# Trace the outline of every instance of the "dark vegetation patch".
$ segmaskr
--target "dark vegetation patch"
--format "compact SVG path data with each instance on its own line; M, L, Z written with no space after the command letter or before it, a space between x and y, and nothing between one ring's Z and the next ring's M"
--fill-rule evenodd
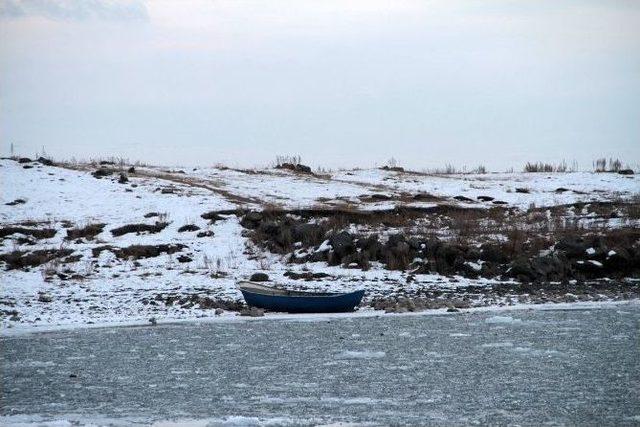
M146 218L157 217L161 215L160 213L156 212L150 212L146 214L145 213L144 218Z
M210 212L206 212L199 216L203 219L207 220L212 224L225 218L220 215L220 212L216 211L212 211Z
M99 179L108 176L112 175L115 171L114 169L105 167L100 167L100 168L93 172L91 175Z
M118 183L123 184L129 182L128 175L122 172L119 174Z
M11 226L0 228L0 238L4 239L5 238L13 234L21 234L25 235L30 236L36 239L45 239L54 237L56 233L55 229L48 228L36 229L21 227Z
M276 169L284 169L293 171L298 173L314 175L310 167L302 164L285 163L281 163L283 164L276 165Z
M121 248L108 245L99 246L92 249L92 254L96 259L104 251L110 251L119 259L135 259L150 258L159 256L162 254L172 254L181 251L188 246L181 244L160 244L156 245L132 245L127 247Z
M200 230L200 227L194 224L187 224L178 228L178 232L191 232Z
M631 227L614 229L584 227L577 221L567 220L569 210L577 211L591 219L590 212L596 212L604 218L610 218L614 211L625 209L625 204L578 204L554 208L532 209L524 213L515 209L466 209L443 205L430 209L399 209L383 212L314 209L300 210L245 212L240 223L248 230L247 235L255 244L275 253L286 255L292 263L319 262L351 268L369 269L371 262L379 262L388 269L409 271L420 274L460 275L471 278L481 277L517 280L523 282L543 282L577 280L590 280L606 277L617 279L628 277L640 277L640 230ZM377 233L392 228L387 238L380 237ZM446 230L449 236L438 236L440 230ZM358 226L363 232L353 233L354 226Z
M276 156L276 169L284 169L299 173L313 175L313 173L310 167L302 164L301 161L301 157L296 155L290 156Z
M399 172L403 172L406 170L402 167L398 166L391 166L385 165L379 168L382 170Z
M28 252L16 250L5 254L0 254L0 261L3 261L6 265L6 270L18 269L22 269L39 266L55 259L61 258L72 254L74 250L61 248L59 249L47 249Z
M113 236L120 236L131 233L136 233L138 234L147 232L148 233L157 233L161 231L168 226L169 222L157 222L154 224L130 224L110 230Z
M73 240L81 238L92 239L103 231L105 224L99 223L95 223L93 224L89 224L83 227L67 229L67 234L66 238L69 240Z
M110 249L115 254L118 259L136 259L157 257L162 254L172 254L183 250L187 246L180 244L159 244L157 245L133 245L124 248Z
M37 159L38 162L46 166L54 166L55 164L52 160L41 156Z

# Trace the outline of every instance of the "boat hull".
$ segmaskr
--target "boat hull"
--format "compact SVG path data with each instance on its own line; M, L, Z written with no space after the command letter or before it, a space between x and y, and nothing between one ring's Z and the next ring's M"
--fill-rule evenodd
M321 313L344 312L353 311L360 302L364 294L364 290L357 291L349 293L326 296L297 296L267 295L246 290L240 289L243 295L245 300L248 305L272 311L295 313Z

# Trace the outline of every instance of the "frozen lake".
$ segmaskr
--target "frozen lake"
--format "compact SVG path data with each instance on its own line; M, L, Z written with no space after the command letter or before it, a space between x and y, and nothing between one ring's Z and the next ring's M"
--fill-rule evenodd
M2 338L2 380L0 413L4 424L45 423L63 419L71 423L126 424L175 421L200 425L238 424L243 425L310 425L337 422L388 424L410 424L633 425L640 424L640 305L634 303L595 309L535 310L416 316L391 316L310 321L266 320L78 330Z

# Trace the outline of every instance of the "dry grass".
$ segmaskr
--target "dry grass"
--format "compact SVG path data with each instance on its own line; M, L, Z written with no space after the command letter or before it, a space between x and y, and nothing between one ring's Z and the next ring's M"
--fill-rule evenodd
M113 236L120 236L131 233L141 233L145 232L152 233L159 233L170 224L166 222L157 222L154 224L130 224L110 230Z
M66 239L73 240L81 238L92 239L103 231L105 224L101 223L92 223L87 225L83 227L67 229L66 231L67 233Z

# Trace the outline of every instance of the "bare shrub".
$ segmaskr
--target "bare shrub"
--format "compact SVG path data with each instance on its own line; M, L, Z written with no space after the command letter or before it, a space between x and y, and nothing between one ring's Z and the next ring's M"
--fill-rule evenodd
M301 164L301 156L299 155L277 155L276 158L276 167L281 167L285 164L291 164L295 166Z

